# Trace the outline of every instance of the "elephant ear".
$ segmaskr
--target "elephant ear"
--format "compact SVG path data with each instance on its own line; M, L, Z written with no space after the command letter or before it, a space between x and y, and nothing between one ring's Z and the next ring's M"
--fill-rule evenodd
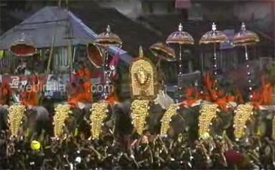
M262 119L261 121L260 119L259 124L257 128L257 135L262 136L264 136L266 132L266 125L264 121Z

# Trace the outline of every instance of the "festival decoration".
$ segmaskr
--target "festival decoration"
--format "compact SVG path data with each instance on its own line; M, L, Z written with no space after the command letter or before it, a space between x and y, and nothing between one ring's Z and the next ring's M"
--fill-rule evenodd
M242 104L238 106L236 111L235 112L233 127L234 127L234 133L236 140L237 140L243 137L244 135L244 129L245 131L247 121L251 118L251 115L253 115L253 108L254 108L252 104L246 103L248 104Z
M145 130L146 121L146 117L149 115L149 100L134 100L131 105L131 113L132 123L134 127L139 135L142 135L144 130Z
M210 130L211 123L213 119L217 116L217 111L219 111L218 106L219 105L215 104L209 103L211 104L206 104L202 105L202 109L201 107L200 112L201 113L199 117L199 136L200 138L204 138L205 134L209 134Z
M273 87L270 81L267 81L265 78L265 76L262 76L261 81L261 87L260 85L259 89L254 90L251 94L250 100L253 106L257 108L259 108L263 106L270 105L273 103L273 96L272 98Z
M55 114L53 118L54 132L55 137L59 139L62 137L63 133L63 127L65 126L65 122L66 120L72 112L69 105L65 105L59 104L55 109Z
M18 133L24 117L25 117L25 113L26 109L24 105L13 105L8 108L9 115L8 113L8 118L9 128L11 135L11 137L17 137Z
M209 31L203 35L199 42L199 44L214 44L214 54L213 61L214 59L213 67L213 71L215 82L217 82L216 78L217 72L217 59L216 44L219 43L223 43L228 41L228 37L222 32L217 30L216 25L214 22L212 25L212 29L213 30Z
M197 89L195 88L197 87L188 87L186 88L185 89L185 100L182 101L181 104L182 105L186 107L191 107L198 103L198 101L201 101L201 95Z
M256 33L246 30L246 27L244 23L243 24L242 22L241 31L237 33L234 37L233 42L235 46L243 46L245 50L245 59L247 63L247 74L248 78L249 88L250 93L252 92L252 90L251 71L249 67L250 67L249 62L248 64L249 59L247 46L256 44L256 43L260 41L258 35ZM250 98L252 97L252 94L250 94Z
M139 57L134 60L130 67L131 90L131 94L134 99L153 99L155 98L158 91L157 84L156 72L155 68L149 59L144 57L142 47L140 47L139 52Z
M108 103L104 102L100 102L102 103L95 103L92 105L90 119L91 130L91 134L93 139L99 139L101 132L101 127L102 129L104 119L107 117L108 107Z
M178 31L171 33L168 37L166 41L167 44L179 44L179 55L178 59L179 67L178 74L180 78L182 74L182 45L185 44L193 45L194 44L194 40L192 36L188 33L183 31L183 27L181 23L180 22L178 29ZM178 90L181 91L181 86L180 87L179 85Z
M104 32L98 35L95 42L99 45L105 46L109 46L111 45L121 48L122 46L122 42L118 35L115 34L111 32L111 28L109 24L106 29L106 32Z
M178 104L171 104L167 110L164 114L161 120L161 126L160 135L165 135L166 137L167 133L168 129L169 129L170 123L172 119L173 116L177 114L177 111L179 107Z
M13 42L11 46L10 45L10 50L15 56L22 57L31 56L35 54L36 52L36 48L35 48L33 43L31 39L27 37L23 32L21 35L21 38Z
M101 49L103 53L102 58L103 58L102 69L104 73L103 74L103 87L105 84L107 79L106 76L107 78L108 60L108 55L107 48L110 47L114 47L121 48L122 46L122 42L120 38L115 34L111 32L111 28L109 24L106 29L106 32L104 32L98 35L95 42L97 43L95 44L102 48ZM105 98L109 95L104 92L103 94L103 98Z

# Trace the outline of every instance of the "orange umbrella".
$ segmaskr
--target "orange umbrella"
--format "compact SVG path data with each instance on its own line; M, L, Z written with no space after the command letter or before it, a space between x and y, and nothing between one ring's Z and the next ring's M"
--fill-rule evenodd
M33 42L27 37L26 36L24 33L22 33L21 38L15 41L14 41L10 47L10 51L16 56L20 57L31 56L35 54L36 52L36 48L34 46Z
M91 43L92 44L88 44L86 49L87 53L88 54L86 54L90 62L97 68L101 68L103 63L103 59L102 55L103 56L101 51L96 45Z

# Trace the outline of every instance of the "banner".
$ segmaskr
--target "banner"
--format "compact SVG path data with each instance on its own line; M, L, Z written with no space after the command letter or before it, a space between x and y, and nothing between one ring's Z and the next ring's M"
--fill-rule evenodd
M178 9L186 9L191 7L191 3L190 0L176 0L175 3L175 8Z
M2 82L4 82L8 83L13 90L15 90L26 85L29 77L31 76L21 75L2 75L1 78L2 78ZM37 76L39 80L39 81L42 85L46 83L46 76L44 75L39 75Z

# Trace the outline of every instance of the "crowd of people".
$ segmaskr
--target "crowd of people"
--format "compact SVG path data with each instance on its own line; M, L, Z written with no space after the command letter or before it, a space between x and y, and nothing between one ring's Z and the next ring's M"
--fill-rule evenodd
M22 139L14 140L12 142L8 140L2 141L1 158L0 169L71 169L78 169L140 169L235 169L274 169L274 150L275 142L267 138L262 138L255 136L249 137L246 141L238 142L234 142L228 139L226 135L220 137L203 140L190 141L186 136L180 135L175 139L171 139L160 136L154 136L145 131L141 136L135 134L127 137L123 140L114 137L111 133L98 140L86 139L79 137L72 137L62 140L48 139L26 142ZM34 148L33 143L37 143Z

